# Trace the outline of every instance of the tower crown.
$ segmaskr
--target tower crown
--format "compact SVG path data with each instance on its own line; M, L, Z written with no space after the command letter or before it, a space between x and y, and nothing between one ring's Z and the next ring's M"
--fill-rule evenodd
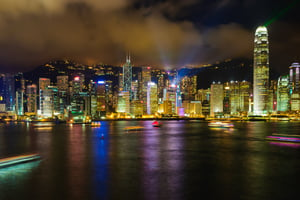
M267 34L267 28L264 26L259 26L256 30L255 34L257 34L255 35L263 33Z

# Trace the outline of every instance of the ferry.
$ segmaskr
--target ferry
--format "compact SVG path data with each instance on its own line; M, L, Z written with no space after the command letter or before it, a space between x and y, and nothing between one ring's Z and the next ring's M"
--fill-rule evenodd
M267 136L266 139L272 141L285 142L300 143L300 135L295 135L279 134L272 134L271 136Z
M38 160L42 159L40 158L42 157L38 154L25 154L27 155L22 155L16 156L5 158L0 159L0 168L10 167L11 166L24 163L30 162Z
M93 127L97 127L101 126L101 123L98 121L93 121L93 123L92 121L90 125Z
M270 121L290 121L290 119L288 115L280 114L273 114L271 115L270 116Z
M250 115L245 119L248 121L267 121L267 119L261 115Z
M229 121L212 121L208 123L209 128L210 127L217 128L232 128L235 126Z
M124 130L129 131L133 131L142 130L145 128L142 126L127 126L129 127L125 127Z

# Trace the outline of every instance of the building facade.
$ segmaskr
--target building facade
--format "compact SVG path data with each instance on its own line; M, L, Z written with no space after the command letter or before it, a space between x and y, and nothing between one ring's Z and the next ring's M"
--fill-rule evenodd
M254 114L267 114L269 111L269 103L268 99L269 93L269 45L267 28L264 26L260 26L256 29L254 43L254 48L253 81Z

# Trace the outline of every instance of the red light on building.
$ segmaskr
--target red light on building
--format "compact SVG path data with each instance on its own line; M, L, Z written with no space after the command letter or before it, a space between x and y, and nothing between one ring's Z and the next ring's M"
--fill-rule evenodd
M79 78L81 77L78 76L74 77L75 82L76 81L79 81L81 79Z

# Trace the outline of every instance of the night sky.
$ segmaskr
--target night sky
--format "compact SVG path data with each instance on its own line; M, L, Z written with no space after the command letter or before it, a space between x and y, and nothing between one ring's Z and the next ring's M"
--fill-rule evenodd
M27 71L53 59L68 59L85 64L92 64L101 63L115 65L121 65L125 60L126 52L131 52L133 65L155 65L166 69L179 67L189 64L198 65L212 63L226 59L242 57L251 59L253 55L253 47L254 33L257 26L270 22L268 26L270 47L270 67L281 73L286 73L291 63L299 60L300 34L299 17L300 0L218 0L150 0L146 1L134 0L0 0L0 72L8 72Z

